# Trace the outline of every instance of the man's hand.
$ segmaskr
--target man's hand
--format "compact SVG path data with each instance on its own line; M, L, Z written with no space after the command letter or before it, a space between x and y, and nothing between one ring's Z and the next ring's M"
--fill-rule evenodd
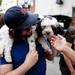
M26 57L25 62L29 67L30 68L34 66L37 62L38 60L38 52L35 50L30 50Z

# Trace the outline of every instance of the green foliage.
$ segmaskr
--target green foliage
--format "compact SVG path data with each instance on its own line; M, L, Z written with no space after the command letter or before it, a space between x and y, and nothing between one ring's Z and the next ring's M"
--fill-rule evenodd
M2 0L0 0L0 6L2 4Z

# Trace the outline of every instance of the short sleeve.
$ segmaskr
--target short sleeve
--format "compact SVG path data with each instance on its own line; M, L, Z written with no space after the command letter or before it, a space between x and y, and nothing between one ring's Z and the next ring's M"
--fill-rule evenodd
M10 64L8 62L7 63L4 57L0 57L0 65L6 64ZM12 62L11 61L11 63L12 63Z

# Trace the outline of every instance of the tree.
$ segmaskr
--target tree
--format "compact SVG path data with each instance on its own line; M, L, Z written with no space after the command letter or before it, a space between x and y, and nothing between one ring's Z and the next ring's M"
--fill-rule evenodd
M2 0L0 0L0 6L2 4Z

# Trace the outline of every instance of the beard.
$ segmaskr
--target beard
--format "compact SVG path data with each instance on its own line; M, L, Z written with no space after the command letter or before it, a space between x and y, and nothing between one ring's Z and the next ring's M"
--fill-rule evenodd
M32 35L32 31L31 33L29 33L28 32L27 37L30 37Z
M29 38L32 34L32 32L28 32L28 33L25 34L27 35L22 35L22 38L25 39Z

